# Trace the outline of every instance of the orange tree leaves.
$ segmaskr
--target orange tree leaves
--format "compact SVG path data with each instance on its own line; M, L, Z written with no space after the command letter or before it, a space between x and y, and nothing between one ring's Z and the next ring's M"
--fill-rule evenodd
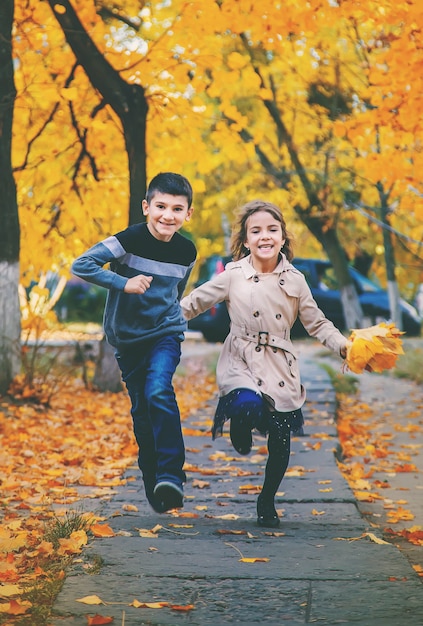
M306 177L322 209L322 231L335 224L352 259L358 246L373 256L380 266L380 228L356 213L344 211L346 193L355 192L366 206L378 206L377 182L392 190L393 224L417 242L421 239L423 204L420 175L423 156L420 149L423 127L420 103L422 51L420 47L423 10L420 0L369 2L365 10L354 0L323 4L318 0L301 3L289 2L283 12L275 2L209 2L176 0L142 6L133 0L117 0L103 21L99 3L92 0L73 0L72 5L101 53L126 82L144 85L149 103L147 145L149 175L166 168L185 172L193 181L199 218L189 223L202 255L223 251L225 221L231 221L231 210L254 189L287 208L296 207L301 220L308 203ZM67 272L70 259L98 239L127 225L128 175L122 131L114 113L91 86L81 66L75 67L75 60L47 3L36 0L16 0L14 49L17 93L14 121L13 162L17 183L22 234L21 266L25 277L52 266ZM321 252L321 243L311 241L303 224L297 224L299 244L315 253ZM296 146L304 169L290 166L292 146ZM410 265L397 269L403 284L410 282ZM291 144L284 139L282 129L289 129ZM270 159L270 171L259 165Z

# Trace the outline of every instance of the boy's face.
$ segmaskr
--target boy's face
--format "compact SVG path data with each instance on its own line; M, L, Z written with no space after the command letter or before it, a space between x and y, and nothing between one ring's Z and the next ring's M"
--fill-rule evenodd
M169 241L172 237L183 225L184 221L189 221L193 211L193 207L188 207L188 199L184 196L178 196L157 192L153 197L149 204L145 199L142 203L143 214L148 217L147 227L155 238L162 241Z

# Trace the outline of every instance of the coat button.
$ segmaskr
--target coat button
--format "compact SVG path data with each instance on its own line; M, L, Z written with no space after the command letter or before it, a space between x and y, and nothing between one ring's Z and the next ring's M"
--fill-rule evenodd
M288 362L288 365L291 366L292 365L292 361L291 358Z
M276 314L276 319L280 319L281 318L281 314L279 313Z
M261 351L261 347L260 346L256 346L255 349L256 352L260 352Z
M272 349L273 353L277 353L277 348L273 347Z
M284 285L284 281L285 283L284 279L280 279L279 283L280 285Z
M285 384L284 381L280 381L279 384L280 387L284 387Z
M260 315L259 311L255 311L253 314L254 317L258 317Z
M255 276L254 274L253 281L257 283L258 281L259 283L259 278L256 274Z
M257 385L260 386L262 385L262 381L260 379L257 381Z

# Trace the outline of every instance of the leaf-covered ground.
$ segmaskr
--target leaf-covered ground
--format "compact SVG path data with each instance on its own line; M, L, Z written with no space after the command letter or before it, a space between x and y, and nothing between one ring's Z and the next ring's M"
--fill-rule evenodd
M14 624L22 616L31 615L31 596L26 593L30 588L63 580L68 562L82 551L90 535L99 536L106 528L94 514L82 511L95 511L95 502L111 497L116 486L124 484L126 470L135 464L137 450L133 436L129 401L126 393L100 393L88 388L81 377L68 377L48 408L25 401L11 402L4 399L0 406L0 480L2 499L0 514L0 623ZM422 423L423 394L421 388L413 383L366 372L360 379L359 395L341 397L338 421L338 431L344 455L338 466L353 490L362 511L375 526L382 527L386 540L406 542L418 551L423 544L423 527L419 525L422 512L420 469L422 465ZM209 373L213 368L198 359L180 369L174 381L183 422L209 400L216 392L214 377ZM200 478L193 479L198 490L208 486L204 467ZM82 512L76 521L67 517L69 510L78 510L79 505ZM422 560L418 554L413 557L416 571L421 572ZM185 434L195 435L195 421ZM247 485L253 494L259 492L257 485ZM84 507L87 498L93 504ZM288 472L297 471L295 464Z
M111 497L114 487L124 483L125 470L136 463L137 448L133 434L129 400L126 393L101 393L88 388L80 378L71 378L61 383L60 392L53 396L49 407L31 403L21 399L18 403L3 399L0 406L0 481L2 497L0 515L0 619L24 614L31 609L30 601L22 598L31 586L48 583L50 578L64 578L67 560L80 552L87 539L87 530L96 522L95 515L82 512L96 507L83 507L84 499L99 499ZM186 384L187 371L181 371L174 380L182 421L215 393L214 378L198 365L189 372L189 385ZM78 510L79 502L81 511L81 528L72 532L71 521L66 518L69 510ZM51 527L65 526L67 521L69 528L66 536L51 540ZM46 568L56 559L60 568Z
M423 547L423 528L421 524L423 511L423 489L420 476L423 465L423 446L422 442L423 424L422 414L423 404L423 391L419 385L387 376L379 377L374 374L367 374L360 380L360 394L354 397L343 396L338 414L337 427L344 458L338 465L352 488L362 511L376 525L381 526L388 538L404 538L416 546Z

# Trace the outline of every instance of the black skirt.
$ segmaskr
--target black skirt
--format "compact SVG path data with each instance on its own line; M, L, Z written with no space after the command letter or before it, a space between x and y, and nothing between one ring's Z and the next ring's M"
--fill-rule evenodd
M219 399L214 418L213 425L211 430L213 440L223 435L223 430L225 422L229 420L236 410L237 413L246 411L248 405L248 412L253 413L252 418L253 427L257 429L263 435L267 435L270 415L280 415L289 424L291 432L295 435L304 436L304 418L301 408L287 412L280 412L272 411L264 398L258 394L255 394L257 399L256 406L252 407L250 402L243 404L242 399L242 393L246 390L251 398L251 390L238 389L232 391Z

